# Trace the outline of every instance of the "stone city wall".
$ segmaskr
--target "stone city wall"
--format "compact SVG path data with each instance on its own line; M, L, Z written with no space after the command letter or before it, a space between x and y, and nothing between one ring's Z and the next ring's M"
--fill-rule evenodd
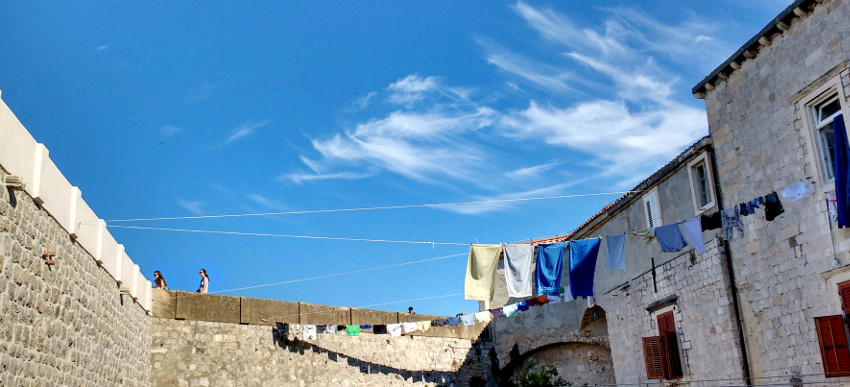
M831 264L835 257L844 265L850 264L850 231L845 229L830 231L826 205L826 192L833 190L832 181L824 180L817 161L818 146L810 124L812 118L805 105L816 89L831 83L846 97L850 88L848 65L850 52L850 2L843 0L825 0L794 11L799 17L785 24L785 30L760 39L760 47L749 51L749 59L735 64L741 68L726 75L706 92L705 100L710 132L716 151L719 176L724 195L723 208L773 192L800 181L807 181L815 194L793 203L784 198L785 213L772 222L766 221L763 212L744 218L745 235L730 242L746 335L750 365L754 377L786 377L790 375L824 373L813 317L840 314L835 282L850 279L846 273L829 272ZM844 106L845 118L850 111Z
M9 191L3 187L0 191L0 386L147 386L149 379L150 321L143 307L129 295L121 295L117 282L86 250L72 240L66 230L25 191ZM42 256L43 252L55 252L55 265L48 266ZM4 167L0 169L0 182L9 174Z
M470 339L411 336L394 337L364 333L356 337L349 337L345 333L331 334L319 334L315 340L289 342L280 338L275 328L270 326L153 318L153 338L151 344L151 386L425 386L451 385L485 385L490 371L487 342Z

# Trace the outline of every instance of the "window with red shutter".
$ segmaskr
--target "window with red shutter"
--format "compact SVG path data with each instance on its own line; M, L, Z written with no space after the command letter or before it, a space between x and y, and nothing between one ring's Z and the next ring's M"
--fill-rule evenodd
M842 310L845 314L850 314L850 281L846 281L848 282L843 282L838 284L838 290L841 302L841 306Z
M840 314L834 316L816 317L814 318L823 361L825 377L850 376L850 351L848 348L847 338L845 333L844 320Z
M659 335L662 339L662 356L665 364L664 373L665 378L670 379L681 378L683 374L674 320L673 311L670 311L657 316L658 327Z
M644 351L647 374L647 379L664 379L666 366L664 359L664 348L662 337L656 336L642 338L643 342Z

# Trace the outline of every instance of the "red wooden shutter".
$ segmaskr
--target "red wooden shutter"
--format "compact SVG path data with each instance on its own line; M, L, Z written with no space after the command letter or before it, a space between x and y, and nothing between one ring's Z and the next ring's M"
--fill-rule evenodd
M850 350L848 350L847 338L845 334L843 317L839 315L814 318L823 361L825 377L850 376Z
M681 378L683 375L680 356L679 352L677 335L675 331L671 332L666 332L663 334L666 353L666 362L665 377L669 379Z
M647 379L663 379L665 376L664 348L662 336L654 336L652 337L646 337L642 338L643 342L644 351L647 374Z
M668 312L664 313L657 316L658 328L659 333L662 335L667 332L675 332L675 328L673 316L673 311Z
M838 284L838 290L841 302L841 306L842 310L845 314L850 314L850 281L845 282Z

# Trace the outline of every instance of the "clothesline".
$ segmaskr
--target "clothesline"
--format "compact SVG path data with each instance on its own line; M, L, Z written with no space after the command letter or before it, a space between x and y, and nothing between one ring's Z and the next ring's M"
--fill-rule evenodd
M433 246L438 245L444 245L465 246L470 244L468 243L439 242L423 241L390 240L382 239L354 238L338 237L316 236L281 234L241 232L231 231L191 229L167 228L156 227L134 226L108 225L106 227L113 228L134 229L160 231L179 232L230 235L253 236L278 237L288 238L313 239L347 241L375 242L390 243L429 245Z
M203 219L259 216L286 215L343 212L367 211L401 209L458 206L467 205L490 204L560 199L599 196L618 194L625 194L635 192L642 192L639 190L632 190L628 191L624 191L597 193L553 196L543 197L487 200L475 201L420 204L366 207L334 209L308 210L277 212L233 214L188 216L184 217L166 217L123 219L104 220L106 222L133 222L167 220L180 220ZM83 222L80 224L99 224L101 221L92 221L90 222Z

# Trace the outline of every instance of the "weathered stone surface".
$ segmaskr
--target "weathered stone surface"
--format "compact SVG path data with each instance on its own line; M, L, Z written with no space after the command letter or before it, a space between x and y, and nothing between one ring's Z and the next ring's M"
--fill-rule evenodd
M177 292L161 289L152 289L153 302L152 309L152 315L156 317L173 319L176 318L176 301L175 297Z
M300 303L300 319L302 324L333 325L351 325L351 317L350 308L304 303Z
M299 323L299 303L292 302L241 297L241 301L240 322L244 324L265 325L273 325L277 322Z
M351 323L355 325L366 324L381 324L398 323L399 321L397 312L389 312L356 308L351 308Z
M77 244L73 243L64 229L50 215L35 204L25 192L0 189L0 386L148 386L150 374L150 321L142 307L127 296L121 296L115 280L102 268L97 265L93 257ZM49 268L41 257L42 251L56 251L56 265ZM0 176L7 173L0 167Z
M216 322L228 322L237 324L241 322L241 298L216 295L212 294L201 294L186 292L176 292L176 318L181 319Z

